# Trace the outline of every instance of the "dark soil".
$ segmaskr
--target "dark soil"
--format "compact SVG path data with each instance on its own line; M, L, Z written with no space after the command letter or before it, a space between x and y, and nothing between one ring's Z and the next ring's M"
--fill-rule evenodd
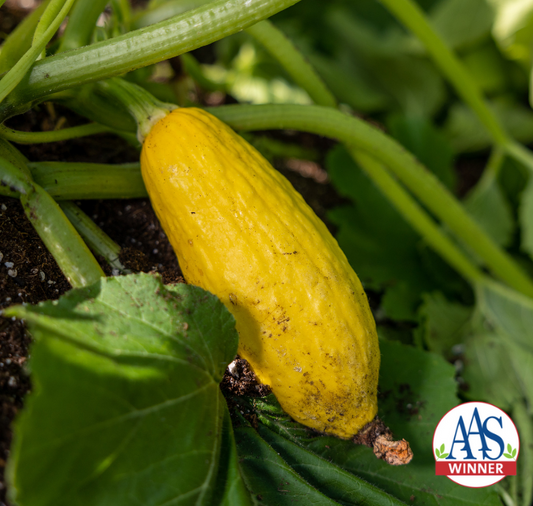
M220 386L223 391L231 395L254 397L263 397L268 395L272 392L269 386L258 383L257 379L246 360L237 357L228 367Z

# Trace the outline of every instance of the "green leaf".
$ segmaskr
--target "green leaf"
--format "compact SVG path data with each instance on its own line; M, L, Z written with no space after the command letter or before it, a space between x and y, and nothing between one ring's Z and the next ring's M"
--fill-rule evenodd
M478 302L480 311L486 320L477 325L473 333L465 343L465 368L463 377L468 387L466 395L472 399L483 400L497 405L508 412L521 398L526 398L529 403L533 402L533 340L531 322L533 322L533 300L495 282L487 281L478 287ZM492 330L486 330L490 326Z
M485 0L443 0L438 3L436 7L432 10L429 17L432 25L438 33L451 48L458 50L477 43L490 35L493 19L493 12Z
M420 292L416 288L405 282L399 281L387 287L385 292L381 300L381 306L387 316L392 319L397 320L416 320L415 312L420 303Z
M508 58L520 61L527 65L531 60L531 43L533 40L533 3L526 1L506 0L488 0L494 10L494 24L492 30L492 34L502 51Z
M523 192L520 198L519 218L521 227L521 249L527 253L533 259L533 177L530 177L526 187Z
M470 76L483 92L490 94L504 93L511 80L509 62L503 58L502 54L498 50L492 40L481 46L477 46L462 56L463 64L468 70Z
M443 453L445 454L441 454L441 458L445 458L450 454L448 453Z
M500 246L505 247L509 246L512 240L515 229L515 224L511 207L504 194L497 180L493 178L486 184L478 184L467 196L464 201L465 208L468 212L488 235Z
M483 314L491 325L492 325L503 335L511 341L524 347L531 353L533 353L533 300L517 292L498 283L488 281L481 284L478 288L478 294L479 306Z
M342 504L348 505L369 504L378 506L382 504L393 505L404 504L371 484L345 471L324 459L311 453L297 444L286 439L261 424L258 428L259 435L296 471L309 483L328 496Z
M445 450L445 444L443 443L440 448L440 452L443 453Z
M512 451L512 455L513 459L515 457L517 453L517 449L515 449Z
M441 292L435 292L430 294L424 294L423 299L423 303L419 310L420 325L417 330L430 350L444 355L448 357L452 357L452 347L462 342L469 327L469 323L472 313L472 308L453 302L448 301ZM440 451L444 452L444 448Z
M341 103L347 104L357 111L364 112L371 112L380 111L386 108L391 101L390 97L385 93L378 90L369 81L364 79L355 67L353 60L349 51L343 51L335 58L329 57L325 57L317 53L306 53L306 56L319 73L328 87Z
M451 191L455 186L455 174L453 170L453 150L449 142L444 135L440 132L426 119L419 117L412 117L399 115L395 115L388 118L387 125L392 136L402 144L405 148L416 156L418 160L434 173Z
M489 148L492 144L492 138L475 114L466 106L462 104L455 104L450 107L444 131L455 151L459 153L480 151ZM491 108L509 135L519 142L527 144L533 141L533 113L531 109L513 100L502 99L491 103Z
M211 495L212 498L221 498L219 502L220 506L250 506L257 503L252 498L242 478L241 473L238 454L230 415L227 409L224 412L221 442L221 458L218 467L218 474L214 489ZM217 503L215 499L212 499L213 503Z
M384 505L399 505L403 503L372 485L314 454L287 438L286 434L281 435L260 423L256 432L247 426L236 429L236 438L240 454L240 461L247 484L254 497L264 504L275 506L279 505L292 504L304 495L310 503L325 505L332 504L357 505L361 504ZM281 415L287 422L288 416Z
M520 384L513 371L513 364L510 358L507 347L501 337L490 333L478 333L468 338L465 343L464 354L465 367L462 376L465 387L465 394L468 399L489 402L505 410L510 411L512 405L520 396Z
M508 444L507 447L508 454L509 452L511 455L512 451L512 448L510 444Z
M294 504L295 499L304 497L307 504L318 504L326 506L333 506L338 504L305 481L302 477L293 470L278 453L259 436L255 430L250 427L236 428L236 440L239 453L239 460L247 487L251 494L262 504L273 506L282 506Z
M353 206L338 207L328 213L329 219L339 227L337 238L341 247L366 288L385 291L381 305L389 319L416 321L416 310L421 302L422 293L439 289L451 294L465 291L465 284L449 266L425 245L418 234L404 219L397 210L353 160L344 147L338 146L329 152L326 162L331 181L339 193L353 200ZM421 152L421 156L425 157L422 141L416 135L429 142L436 135L430 127L415 129L403 129L398 126L398 131L408 139L413 138L409 143ZM442 157L446 150L436 142L432 145ZM441 165L441 169L448 166L446 162ZM426 124L413 121L413 125Z
M517 427L520 437L520 458L517 462L517 476L522 498L521 504L525 506L532 504L533 494L533 421L528 407L522 399L513 406L512 417ZM517 448L513 453L513 458L516 458Z
M372 288L379 288L384 284L396 279L401 272L416 272L417 259L413 257L418 236L398 214L385 198L355 163L343 147L338 147L329 152L326 164L332 183L343 196L350 197L354 202L354 206L337 208L329 214L330 219L340 227L337 239L359 276Z
M503 455L507 458L511 459L512 457L513 456L508 453L504 453Z
M240 498L235 504L249 504L231 450L231 430L226 419L226 405L218 386L227 364L235 356L238 340L233 318L217 298L197 287L181 284L166 288L158 277L142 274L105 279L86 289L73 290L56 302L10 309L9 314L26 319L35 338L30 360L34 389L15 425L13 448L8 471L12 501L20 505L117 505L135 502L150 506L173 502L212 505L223 499ZM211 496L217 484L218 497ZM230 467L220 471L219 464Z
M344 46L350 49L353 61L357 63L359 73L380 92L389 96L397 104L397 110L409 116L430 117L440 108L446 97L446 93L442 77L430 61L409 53L408 39L398 30L394 29L386 31L376 29L363 19L342 8L329 9L326 18L330 28L334 30Z
M435 450L436 456L439 458L441 458L441 453L438 448L436 449Z

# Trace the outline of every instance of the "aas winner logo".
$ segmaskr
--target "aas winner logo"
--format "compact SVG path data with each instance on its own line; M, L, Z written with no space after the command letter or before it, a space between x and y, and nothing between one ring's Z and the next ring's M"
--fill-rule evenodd
M433 446L436 463L436 475L443 475L461 485L469 487L485 487L496 483L509 475L516 475L516 462L519 451L519 435L513 422L507 414L495 406L480 402L470 402L458 406L449 411L441 420L434 431Z

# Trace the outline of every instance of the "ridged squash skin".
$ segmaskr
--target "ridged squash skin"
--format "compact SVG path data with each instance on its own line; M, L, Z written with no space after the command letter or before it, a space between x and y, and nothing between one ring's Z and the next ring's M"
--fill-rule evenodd
M217 295L234 316L239 336L239 355L247 360L262 383L270 385L282 408L297 421L316 430L349 439L376 416L377 410L377 388L380 357L375 324L361 283L335 240L322 222L283 176L278 172L249 144L226 125L207 112L194 108L178 108L155 124L144 142L141 158L142 175L156 213L176 253L186 280Z

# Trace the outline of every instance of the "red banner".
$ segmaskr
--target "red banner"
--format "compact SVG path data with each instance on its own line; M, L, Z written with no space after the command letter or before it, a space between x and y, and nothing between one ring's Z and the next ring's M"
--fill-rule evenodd
M501 476L516 475L516 461L497 461L493 462L489 461L436 461L436 475L453 476Z

